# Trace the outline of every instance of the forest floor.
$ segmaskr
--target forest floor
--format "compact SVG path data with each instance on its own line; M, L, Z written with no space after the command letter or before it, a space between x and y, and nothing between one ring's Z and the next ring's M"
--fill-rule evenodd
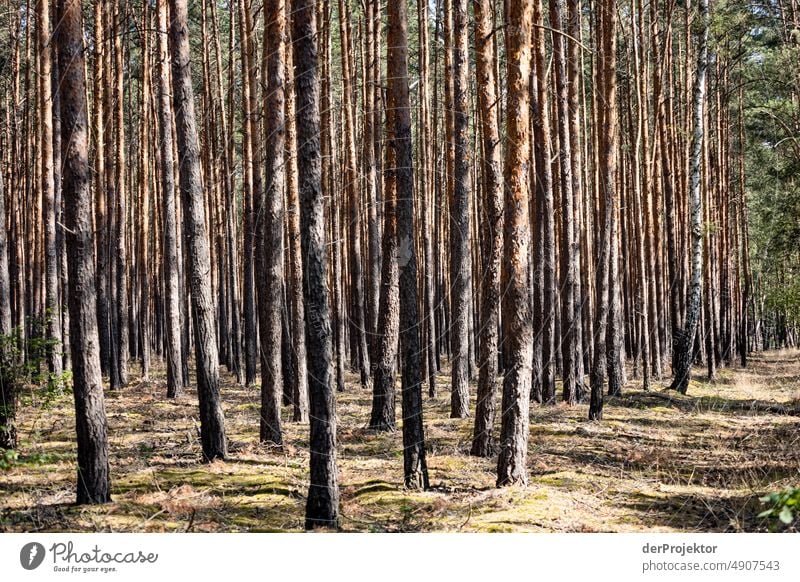
M705 381L698 367L687 396L665 391L666 382L655 382L652 392L642 392L639 381L631 380L622 397L608 399L603 423L588 422L586 405L532 406L528 487L494 488L496 460L469 457L473 419L449 419L449 376L438 376L439 395L424 402L431 490L419 493L403 489L401 433L376 433L367 429L371 396L349 378L347 390L338 397L342 529L346 531L766 531L769 524L756 516L764 509L758 497L800 482L800 351L781 351L754 355L747 369L722 369L716 382ZM113 503L101 506L74 506L76 448L71 394L53 397L36 389L24 393L19 416L20 455L16 465L0 474L0 531L297 531L302 528L308 476L308 426L285 422L285 446L281 451L258 444L259 390L225 383L222 388L231 454L227 461L201 465L195 392L189 389L175 401L166 400L163 370L156 369L148 382L133 381L127 389L106 393L110 441Z

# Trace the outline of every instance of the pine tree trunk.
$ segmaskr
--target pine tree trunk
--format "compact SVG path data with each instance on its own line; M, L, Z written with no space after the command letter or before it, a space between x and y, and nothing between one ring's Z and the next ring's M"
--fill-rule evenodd
M582 224L583 187L582 178L583 161L581 153L581 109L580 105L581 85L581 58L579 42L581 31L581 9L579 0L567 0L567 10L565 22L566 32L572 37L565 40L566 71L568 106L568 117L569 127L571 188L573 200L573 242L571 251L573 295L574 355L575 376L574 399L576 403L582 401L585 393L584 381L583 324L582 314L583 298L581 286L581 248Z
M483 241L485 260L481 278L481 313L479 348L479 374L476 411L471 454L478 456L491 456L494 446L492 435L495 412L495 398L498 370L498 362L500 299L500 277L503 241L503 182L499 132L496 79L495 74L492 7L489 0L474 0L473 5L475 17L476 63L478 99L481 116L483 199L487 223L483 227Z
M348 251L351 288L351 333L355 335L357 352L356 360L362 388L371 389L369 352L367 344L367 332L365 318L365 304L364 277L362 267L362 248L361 233L362 211L359 188L360 181L357 170L353 105L354 97L352 87L355 82L352 77L353 73L350 51L350 27L347 0L339 0L339 24L342 47L341 53L343 90L342 95L344 122L344 137L345 189L347 193L349 211L348 232L349 247Z
M243 196L244 200L243 286L244 336L244 358L245 386L251 386L255 383L258 365L260 344L258 334L256 284L257 219L263 218L254 211L258 207L262 194L260 151L258 133L260 115L254 115L258 108L258 82L255 62L256 46L251 0L240 3L241 50L243 129L243 159L245 183L249 182L249 188L245 185ZM264 42L265 52L268 44ZM243 41L247 34L247 43ZM254 174L254 164L257 169Z
M87 137L88 129L82 20L80 0L58 0L58 48L60 101L64 152L63 187L65 206L65 225L69 272L69 290L70 330L78 453L77 500L79 504L111 502L107 426L101 373L97 324L93 253L93 229L91 221L90 178Z
M530 159L530 126L529 121L532 11L533 0L508 0L506 18L506 68L508 88L507 121L507 146L505 154L505 196L504 237L505 247L502 270L502 315L505 347L504 356L505 371L501 409L501 430L496 485L527 484L527 455L533 338L531 307L529 300L528 281L530 233L529 216L530 190L527 167Z
M110 268L108 218L106 183L106 159L105 146L106 142L105 121L109 113L107 107L109 90L108 85L109 81L106 77L107 42L96 43L94 57L92 122L94 134L94 186L95 202L94 206L97 237L96 277L97 315L100 343L100 355L103 374L110 374L111 360L111 342L109 294L109 282ZM104 39L106 34L105 25L110 7L107 3L96 2L94 9L94 35L96 39Z
M41 192L44 204L45 287L46 291L45 308L46 337L49 343L47 350L48 367L54 381L60 386L62 369L61 320L58 283L59 284L58 270L59 258L56 245L56 202L54 174L53 123L53 112L50 37L50 2L42 0L38 3L39 19L38 23L39 81L41 122L40 141L41 168L40 172Z
M469 388L468 384L469 344L470 275L471 268L469 210L470 186L470 159L468 130L469 122L468 99L468 0L453 0L453 141L454 145L453 190L450 213L450 257L451 261L452 315L451 343L452 347L451 392L451 418L465 418L469 416Z
M404 483L408 489L425 489L429 487L423 422L420 332L417 291L417 264L414 240L414 186L411 117L408 72L407 2L394 2L388 4L388 31L387 36L388 56L387 75L389 86L388 108L395 113L391 116L394 126L390 128L391 142L394 153L397 212L398 259L400 302L400 332L402 344L401 363L402 368L401 381L403 427Z
M381 291L378 316L376 359L374 363L373 394L371 414L369 428L377 430L395 430L395 370L398 349L400 317L397 222L396 165L395 148L387 148L384 168L387 174L383 190L383 222ZM386 108L388 137L394 136L394 109Z
M139 176L141 193L139 244L138 274L139 294L139 324L142 376L144 380L149 379L150 363L150 282L151 276L149 272L150 260L149 252L150 206L150 177L151 171L149 154L150 140L149 135L151 122L150 113L150 73L149 38L151 26L149 5L145 5L143 11L142 42L142 77L141 102L142 118L140 124L140 155Z
M304 274L302 260L302 248L300 226L301 208L300 210L297 158L298 144L295 126L295 90L293 86L294 73L293 54L293 43L286 42L286 76L290 81L286 91L286 110L285 114L287 153L287 207L289 214L288 224L290 256L291 303L292 331L292 366L295 371L294 382L292 387L293 420L297 422L308 422L309 397L308 393L310 386L308 377L305 303L303 292L304 286ZM287 29L287 42L291 32ZM286 9L290 8L288 3Z
M159 96L159 118L160 140L159 153L161 157L161 182L163 201L163 251L165 288L167 388L167 397L176 398L184 382L182 370L183 366L183 352L181 344L181 317L179 271L179 261L177 241L177 219L175 191L172 125L173 119L170 98L171 92L169 71L168 24L168 0L158 0Z
M331 37L331 0L325 0L318 6L321 10L320 23L322 31L323 44L322 48L321 113L322 186L329 192L336 192L333 168L335 165L334 130L331 111L332 95L332 81L330 73L332 64L331 53L332 46ZM334 339L335 379L337 393L345 390L344 376L345 374L346 342L343 271L343 251L344 245L342 237L343 205L335 198L329 216L331 224L333 265L333 303ZM298 220L297 235L297 248L300 244ZM364 146L372 152L372 141ZM297 215L297 201L295 195L295 215ZM297 295L302 302L302 294ZM370 123L369 118L364 123ZM298 249L298 263L300 258Z
M380 56L376 51L376 18L375 11L380 11L380 2L376 0L365 0L365 6L365 72L363 101L364 105L363 162L365 175L368 230L368 285L366 315L368 330L373 335L369 342L370 362L374 364L376 356L376 335L381 287L381 248L380 225L378 218L378 180L375 145L376 121L381 119L374 114L379 104L376 100L376 86L380 79L375 79L376 67L380 66Z
M568 90L565 42L562 34L563 24L564 0L550 0L550 21L557 30L553 33L554 79L556 91L556 101L559 153L559 188L561 208L561 246L560 250L561 330L562 341L561 345L563 390L562 399L569 404L576 404L578 397L578 361L581 355L578 349L576 324L576 296L577 256L576 233L571 154L569 96Z
M435 268L433 250L433 234L431 230L431 203L437 175L432 169L435 164L431 153L435 128L431 126L429 80L429 72L428 5L424 2L418 2L419 55L420 67L420 92L421 108L420 149L418 156L421 162L421 218L423 257L424 261L423 316L425 323L425 350L428 385L428 395L434 396L436 388L436 357L438 342L435 323L434 278Z
M17 396L16 379L11 368L13 364L13 353L11 349L15 340L12 334L11 291L9 267L8 242L6 223L5 197L2 166L0 166L0 450L15 449L17 444L16 418ZM0 165L4 162L3 154L0 150Z
M284 61L285 9L283 0L271 0L265 4L267 67L265 71L266 91L265 114L265 190L256 215L260 217L259 272L259 312L261 344L261 441L281 444L281 396L283 389L281 349L283 265L284 267L283 238L285 177L284 166L285 133L284 120L284 83L285 65ZM239 2L244 7L244 0Z
M124 95L124 71L122 22L126 18L121 14L123 6L119 5L113 8L114 51L113 68L115 76L114 81L115 126L114 143L115 157L114 172L114 207L112 211L114 215L114 251L112 261L112 272L114 276L112 291L114 307L111 343L112 343L111 389L125 387L128 383L128 366L129 344L127 228L127 202Z
M189 277L191 288L198 398L200 406L201 437L204 460L209 462L216 458L225 458L227 454L227 442L219 391L219 367L216 332L216 312L208 278L211 267L200 167L200 161L190 63L187 0L170 0L171 14L170 30L173 84L173 104L176 117L176 131L179 162L185 245L187 249Z
M543 285L541 315L542 354L541 375L541 403L553 403L555 399L556 354L555 331L557 295L556 288L556 266L555 215L553 195L553 179L551 159L551 132L546 67L545 34L539 27L543 26L542 0L533 0L533 15L535 27L533 34L533 60L537 79L536 94L536 109L532 108L534 140L534 154L536 162L536 195L541 223L541 239L542 281Z
M327 282L327 253L325 236L324 199L321 182L319 88L317 73L317 32L315 2L311 0L294 0L291 5L295 77L297 146L299 176L301 241L302 245L307 342L309 356L308 365L310 402L310 485L306 508L305 529L320 527L339 527L339 493L336 457L336 431L335 394L333 387L332 337L329 296Z
M603 392L607 363L607 333L611 299L610 271L611 247L614 242L617 197L616 190L617 123L616 48L616 0L602 0L597 11L597 32L600 44L598 52L599 58L597 78L600 84L595 103L598 112L599 126L599 186L601 213L600 241L597 250L595 333L595 356L591 372L591 387L589 420L601 420L603 415Z

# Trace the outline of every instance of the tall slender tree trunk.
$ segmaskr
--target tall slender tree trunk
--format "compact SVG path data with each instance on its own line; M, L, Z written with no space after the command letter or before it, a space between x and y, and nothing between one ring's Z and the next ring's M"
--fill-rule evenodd
M676 335L676 347L673 354L673 381L670 387L685 394L688 389L694 352L695 336L701 308L703 258L703 219L701 186L702 158L705 135L705 117L704 113L706 94L706 73L708 65L708 35L709 23L708 0L699 0L699 7L701 23L697 51L697 74L693 94L694 131L692 137L689 177L689 198L691 249L691 272L684 325L682 330L673 330Z
M219 365L215 322L216 310L208 278L211 266L203 193L190 61L187 0L170 0L171 15L170 28L173 86L173 104L176 117L176 129L179 163L185 245L187 249L189 274L192 297L193 325L198 393L200 409L202 447L204 461L227 457L227 441L219 392Z
M172 131L173 117L170 99L171 92L169 68L168 25L168 0L158 0L158 16L159 86L159 114L160 146L158 150L161 157L161 184L163 200L163 248L166 328L167 397L175 398L184 384L183 372L183 352L181 344L181 318L178 245L177 236L177 214L175 194L174 147Z
M252 386L256 379L260 345L258 331L258 321L256 287L256 250L258 246L257 221L262 216L257 216L256 211L262 195L260 146L259 131L261 115L255 114L259 106L257 69L255 65L256 57L256 44L251 0L246 0L243 5L240 1L241 50L243 95L242 104L244 118L242 124L246 132L243 143L243 159L245 183L249 175L249 187L244 187L244 206L243 283L244 338L244 359L245 385ZM263 50L267 51L266 37ZM248 40L244 42L245 32Z
M380 2L376 0L365 0L365 71L363 96L364 114L363 152L365 177L368 230L368 285L366 315L368 330L372 336L368 343L370 352L370 363L375 364L377 339L376 334L379 308L381 275L381 243L378 207L378 180L375 143L375 135L378 131L376 124L380 118L374 114L379 105L376 99L376 91L380 90L377 86L380 81L375 72L380 70L380 57L376 48L376 33L375 29L378 25L375 12L380 12Z
M62 164L61 129L59 90L57 85L59 77L57 49L56 44L53 40L49 46L52 56L52 81L51 87L53 102L53 147L56 225L64 225L63 208L63 199L61 182ZM59 301L61 320L61 353L63 370L71 370L71 357L69 347L69 310L65 308L67 301L68 271L64 227L56 229L56 247L59 264L58 268L59 284ZM55 2L51 10L55 13Z
M110 258L108 220L106 181L106 156L105 152L106 136L106 117L109 113L108 108L109 79L106 78L107 42L95 42L95 49L93 67L93 91L92 122L94 134L94 185L95 203L94 207L97 236L96 251L96 269L97 317L100 341L100 356L103 373L110 374L111 362L111 339L109 294ZM96 2L94 9L94 39L105 39L105 24L110 6L106 3Z
M113 264L114 282L112 296L115 301L111 342L112 346L111 389L118 388L128 385L129 330L128 297L127 217L127 202L124 95L124 52L122 27L127 18L122 12L124 5L118 5L113 8L114 52L114 80L115 128L114 201L114 249Z
M58 267L60 260L56 244L56 200L54 176L52 74L50 42L51 35L50 24L50 1L39 0L38 5L39 76L40 114L40 145L41 167L40 171L41 193L44 203L45 286L46 292L45 305L46 309L45 318L47 338L50 343L47 350L48 367L56 383L60 386L62 373L61 318L60 312Z
M434 189L433 185L437 177L436 172L431 170L435 165L432 154L434 129L430 112L429 73L429 25L428 18L429 8L427 2L421 1L417 3L418 15L420 78L421 122L420 151L417 155L421 161L421 201L422 241L424 265L424 282L423 319L425 323L425 351L427 362L428 384L428 392L430 396L435 395L437 366L436 357L438 343L435 321L434 279L435 267L433 251L433 234L431 230L431 210Z
M389 87L389 108L394 112L392 116L393 126L390 130L395 166L392 170L395 176L397 200L398 267L399 271L401 356L402 370L401 381L403 425L404 483L408 489L425 489L429 488L423 420L421 352L417 289L417 264L414 240L414 186L411 117L408 72L407 2L395 2L388 5L388 23L387 44L388 56L387 75Z
M9 270L8 237L6 223L5 194L4 189L2 164L0 167L0 450L15 449L17 444L16 418L17 398L17 390L16 379L11 368L13 364L13 352L11 348L16 340L13 336L11 305L11 283ZM0 151L0 164L4 162L4 152Z
M151 122L150 113L150 68L149 41L151 25L149 5L145 4L143 10L142 41L142 71L141 104L142 116L140 124L140 158L139 171L141 208L139 208L140 218L138 274L139 296L139 326L142 375L142 379L148 379L150 368L150 275L149 271L150 261L149 251L150 207L150 139L149 135Z
M474 0L477 85L481 124L482 150L483 203L487 222L484 226L483 251L485 262L481 278L482 298L479 346L479 373L476 412L471 454L478 456L490 456L493 451L492 433L495 413L495 398L498 369L498 360L500 301L500 285L503 238L503 182L499 132L497 91L495 73L492 6L489 0Z
M550 0L550 20L556 30L553 34L554 80L556 88L556 102L559 152L558 161L559 188L561 208L560 291L561 297L561 348L562 360L563 400L570 404L576 404L578 397L578 361L581 356L577 344L576 299L577 255L575 210L573 187L570 130L571 132L565 42L562 34L564 14L564 0Z
M65 205L65 225L69 272L70 333L73 370L73 387L78 450L77 499L78 504L103 503L111 501L107 427L100 362L95 293L95 275L93 257L93 228L91 222L90 176L88 156L88 128L81 0L59 0L57 33L61 117L63 137L62 143L64 163L62 180Z
M339 493L336 457L336 429L335 394L333 387L332 336L329 293L327 283L327 256L324 211L324 194L321 183L319 88L317 73L317 31L315 2L311 0L293 0L292 5L292 37L294 46L297 145L299 176L301 241L304 261L304 293L306 316L307 345L310 356L308 362L310 402L310 486L306 506L305 529L320 527L339 527Z
M541 240L542 280L543 288L541 300L542 348L541 381L541 403L554 403L555 395L556 356L555 333L557 295L556 286L556 264L555 215L553 193L553 179L551 159L551 131L546 66L545 34L542 29L543 25L542 0L533 0L533 15L535 27L533 33L533 50L534 72L536 79L536 108L532 108L534 140L534 154L536 162L536 195L541 223Z
M567 9L565 27L571 38L565 40L566 71L568 106L570 166L573 215L573 237L571 254L573 295L574 357L575 379L574 394L570 394L568 400L578 402L582 400L585 392L584 382L583 325L583 296L581 286L581 237L586 234L582 227L583 186L582 177L583 164L581 142L581 60L581 50L579 45L581 33L581 0L567 0Z
M297 422L308 422L309 409L309 387L307 357L306 322L304 292L304 278L300 224L301 211L299 197L298 172L298 144L295 126L295 91L293 85L294 74L293 43L286 42L286 77L292 80L286 90L286 110L285 114L287 153L287 206L289 214L288 227L289 234L291 295L292 339L292 366L295 371L292 392L293 420ZM291 32L287 29L287 41Z
M607 363L607 331L610 314L610 271L611 247L614 243L617 199L616 189L617 123L616 48L616 0L601 0L597 13L597 33L600 43L598 54L599 63L597 77L600 85L595 104L598 109L599 129L599 185L601 212L601 229L597 257L596 283L595 342L595 356L591 372L591 389L589 420L601 420L603 415L603 392Z
M530 159L530 132L529 115L530 93L531 39L533 0L508 0L506 7L506 67L508 94L507 113L507 146L505 154L505 195L504 252L502 270L502 313L505 346L504 357L505 371L501 409L501 429L497 475L497 486L527 483L527 455L533 338L530 298L528 283L530 233L529 216L530 191L528 167Z
M468 0L453 0L453 142L454 146L453 189L450 212L450 244L452 303L452 316L451 343L452 347L451 392L451 418L463 418L469 416L469 324L471 263L470 244L469 206L471 182L470 175L468 89Z
M259 203L260 241L258 252L260 258L259 281L259 302L261 349L261 441L281 444L281 395L283 390L281 348L283 268L284 264L283 241L283 208L285 185L284 160L285 138L284 116L285 66L284 60L285 8L283 0L269 0L265 5L265 49L267 53L265 117L265 185L263 197ZM243 7L245 0L239 0Z
M749 304L751 292L751 279L749 269L749 259L747 235L747 195L745 179L745 142L744 89L740 84L738 103L739 186L738 201L735 220L738 224L739 236L740 240L737 250L741 272L741 296L739 330L739 359L742 367L747 367L750 337Z
M318 7L321 12L320 20L323 42L322 48L321 113L322 187L330 192L336 192L334 174L335 158L333 117L331 109L332 97L332 81L330 73L332 64L332 53L331 0L324 0ZM343 259L342 220L343 206L334 195L334 203L329 214L331 224L333 265L333 302L334 338L335 380L337 392L344 391L346 341L343 274L344 270ZM296 246L299 250L300 245L298 217ZM373 151L373 145L371 141L364 145L369 151ZM297 206L297 193L295 189L295 217L299 210ZM300 292L296 296L300 298L302 307L302 283L299 288ZM368 115L367 124L371 122L371 115ZM298 251L298 264L301 259ZM369 95L373 95L370 87Z
M350 49L350 18L347 0L338 0L341 45L342 77L343 91L342 98L344 118L344 148L345 180L344 187L347 192L349 212L348 231L349 250L348 254L352 297L351 304L351 331L355 336L355 342L357 350L356 360L362 386L367 389L371 388L369 351L367 345L367 333L365 315L365 305L364 276L362 266L362 243L361 239L362 207L360 201L360 180L357 169L355 138L354 97L352 87L354 83Z
M395 148L387 148L384 168L387 174L383 190L383 222L381 291L376 342L376 360L374 364L373 398L369 427L378 430L395 430L395 374L399 336L399 282L398 259L396 172L393 171L397 163L395 159ZM388 135L393 136L395 123L393 118L395 111L389 106L386 111Z

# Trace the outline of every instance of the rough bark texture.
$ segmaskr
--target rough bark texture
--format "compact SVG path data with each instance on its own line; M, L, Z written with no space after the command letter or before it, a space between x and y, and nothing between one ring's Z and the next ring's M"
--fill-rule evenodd
M344 188L347 193L349 213L348 228L350 282L351 292L351 334L355 334L356 354L356 361L362 387L371 390L370 363L365 315L365 293L364 276L362 266L362 246L361 234L362 212L359 187L360 181L357 169L353 104L352 56L349 51L350 43L350 18L346 0L338 0L341 44L346 49L341 51L343 92L342 103L344 110L344 156L345 167Z
M151 123L150 100L150 47L151 21L149 4L144 4L142 18L142 67L147 73L143 75L141 86L140 154L139 165L140 198L139 217L140 225L137 244L138 248L137 253L139 308L136 327L139 337L138 346L141 362L142 380L149 380L150 362L150 282L151 278L149 246L150 240L150 176L152 172L150 161L150 139Z
M285 184L284 161L285 136L284 119L284 53L285 13L284 0L268 0L265 4L267 27L265 37L267 56L266 84L265 157L265 185L263 198L260 202L256 222L260 228L261 241L259 249L259 313L261 344L261 420L260 437L262 442L282 444L281 425L281 395L283 387L281 354L282 298L284 256L283 251L283 205Z
M64 160L62 182L65 205L65 224L69 274L70 333L78 451L77 498L78 504L110 502L110 483L107 427L100 363L95 291L94 248L91 210L84 52L80 0L59 0L58 48L60 100L63 138L62 144Z
M610 240L610 252L608 262L608 283L609 287L608 294L609 310L607 322L607 353L606 360L608 379L608 393L612 396L618 396L622 394L622 388L625 383L623 366L622 319L621 285L619 280L620 272L619 264L620 260L619 221L620 223L619 204L615 202L614 207L614 216L611 223Z
M108 43L96 43L95 48L93 70L93 95L92 122L94 133L94 170L96 242L96 266L97 314L100 343L100 356L103 373L110 374L111 349L109 291L109 276L110 272L108 240L109 235L106 202L107 195L106 188L105 120L108 88L104 65ZM94 38L105 38L106 33L104 25L109 7L106 3L96 2L94 10Z
M533 339L532 321L528 287L529 251L530 240L529 207L530 190L528 167L530 156L530 126L529 122L531 50L530 45L533 0L509 0L507 4L506 34L508 98L507 113L507 146L505 154L505 214L504 235L505 247L502 270L502 304L505 345L504 356L505 371L501 409L501 430L496 485L527 484L527 455Z
M243 164L245 168L245 182L250 175L251 188L244 187L244 200L243 221L244 225L243 264L244 349L244 359L245 385L252 386L256 380L259 356L259 343L256 283L258 260L256 256L259 240L257 231L258 225L256 213L263 191L260 153L265 149L260 147L261 142L258 130L261 115L254 115L259 111L258 84L256 61L256 44L253 17L252 0L240 1L240 11L242 79L243 139ZM264 40L264 51L268 49L266 34ZM266 60L261 68L266 71L267 65ZM271 56L264 52L265 60Z
M673 372L674 376L671 388L685 394L690 380L696 329L700 318L702 285L703 259L703 217L701 187L701 170L705 125L706 73L708 65L708 33L709 23L708 0L700 0L699 8L702 28L699 35L697 51L697 75L693 92L694 132L692 138L692 153L690 161L690 178L689 201L691 245L691 272L686 314L683 329L678 333L676 329L676 346L673 356Z
M468 96L468 0L453 0L453 35L454 39L453 58L453 130L454 154L453 194L450 211L451 263L450 268L452 304L451 355L452 362L451 379L451 418L463 418L469 416L469 389L468 385L469 345L470 276L471 262L470 248L469 203L471 182L470 171L470 146L468 133L469 119Z
M159 86L158 97L160 140L159 152L161 156L161 182L163 202L163 248L166 326L167 397L175 398L184 384L182 372L181 321L179 271L179 263L177 237L177 218L175 192L175 185L172 125L172 110L170 100L169 53L168 48L168 0L158 0L158 24Z
M595 356L591 373L591 386L589 419L601 421L603 413L603 390L607 363L606 344L606 333L610 307L610 270L611 247L613 243L616 202L616 159L617 137L616 108L616 9L615 0L602 0L598 10L598 33L601 44L599 52L602 56L599 63L598 79L600 83L600 90L597 102L601 131L599 140L600 150L599 187L602 212L602 222L596 274Z
M561 209L560 287L561 297L561 345L563 390L562 399L569 404L577 403L578 363L580 356L577 340L576 301L577 255L575 209L573 192L572 155L570 139L570 116L564 36L560 32L563 28L563 0L550 0L550 17L553 27L559 30L553 33L553 50L556 92L556 100L559 155L559 185Z
M192 297L192 308L198 395L199 400L203 457L205 461L227 457L227 442L219 391L219 364L216 331L216 311L209 278L211 267L205 212L191 73L188 27L187 0L170 0L171 16L170 28L173 86L173 104L176 117L176 132L179 161L184 235Z
M127 201L125 117L124 54L122 24L128 17L121 14L124 6L117 4L114 8L114 69L115 73L114 86L115 125L114 130L115 169L114 182L114 235L112 272L114 276L112 294L114 311L111 335L112 353L110 381L110 388L120 388L128 384L129 332L128 290L127 207Z
M309 384L308 377L305 309L303 296L304 280L300 226L300 211L297 163L297 138L295 128L295 92L291 86L286 90L285 109L287 152L287 198L290 257L291 301L292 334L292 366L295 372L291 387L293 410L293 420L297 422L308 422L308 396ZM294 70L293 61L293 44L286 42L286 77L292 79ZM290 33L287 28L287 42Z
M484 267L481 274L482 300L479 345L479 373L475 419L471 454L478 456L490 456L493 452L493 428L495 412L495 398L498 369L498 330L500 310L500 278L503 238L503 184L494 57L495 49L492 32L493 22L490 0L475 0L473 4L475 17L476 67L483 150L483 202L486 213L483 241Z
M396 174L390 171L396 164L394 148L386 148L387 161L384 166L387 174L383 190L383 207L382 272L376 343L376 359L374 363L373 394L371 414L369 427L376 430L395 430L395 369L397 358L400 310L398 258ZM387 108L387 125L390 135L394 129L394 110Z
M554 208L552 166L551 161L551 135L549 111L548 88L546 81L547 64L544 33L539 27L543 25L543 15L541 0L534 0L533 15L535 26L534 32L533 57L537 81L536 88L536 108L532 108L534 140L534 154L536 161L536 194L541 224L541 237L540 248L542 277L541 312L542 357L541 362L541 403L555 402L555 359L556 355L555 338L556 306L557 302L556 277L555 214Z
M40 136L41 158L41 194L44 202L45 274L45 314L48 345L47 355L49 371L60 385L62 369L61 320L58 286L59 282L58 271L59 258L56 245L56 200L54 175L53 124L53 112L50 37L50 2L40 1L38 5L39 16L38 31L40 68L39 73L41 128Z
M381 232L378 208L378 196L379 180L375 143L379 129L376 125L380 119L377 114L380 105L376 100L376 92L380 90L379 84L380 78L376 79L376 70L380 72L380 56L377 51L376 35L380 35L380 27L376 21L380 16L380 2L376 0L365 0L365 43L367 48L365 58L364 109L363 156L366 178L366 194L368 229L368 244L369 248L368 265L367 319L368 331L372 335L369 341L370 361L373 362L376 356L377 338L376 334L379 310L382 263L381 256Z
M329 293L327 283L327 257L324 210L324 195L321 184L319 85L317 74L317 34L315 2L311 0L293 0L292 5L292 34L296 72L295 81L297 145L299 176L301 239L304 263L304 293L306 316L307 348L311 356L308 361L310 404L310 486L307 498L305 528L310 529L320 527L339 527L339 493L336 457L336 434L335 393L333 389L332 335Z
M14 376L10 368L13 363L13 353L11 349L13 344L10 290L9 262L5 207L5 198L2 169L0 172L0 449L15 449L17 440L16 421L17 390ZM2 152L0 152L0 160L2 160Z
M404 485L410 489L425 489L429 487L423 422L420 330L417 293L417 262L414 242L414 186L411 117L408 76L407 2L394 2L388 4L388 59L387 74L389 85L389 108L394 111L393 119L394 125L390 132L396 167L394 171L397 191L398 256L400 302L400 332L402 343L402 372L401 377L403 427Z
M565 26L569 38L565 41L568 105L570 153L573 205L573 244L571 254L571 259L573 266L573 302L575 377L575 385L570 397L570 401L579 402L583 399L585 392L584 381L583 327L582 310L584 302L581 287L581 239L587 231L582 228L583 186L582 176L583 164L581 145L581 109L580 98L582 93L581 58L581 50L578 43L581 35L581 9L579 0L567 0L567 8Z
M433 138L435 122L430 113L431 102L429 84L429 6L424 2L417 2L417 9L419 40L419 72L420 78L419 91L421 126L418 136L420 145L418 156L420 162L421 220L424 288L423 294L424 346L426 358L422 369L427 371L429 397L435 395L436 383L438 339L436 333L435 302L435 288L434 277L436 270L433 248L433 234L431 230L431 218L432 202L436 185L434 142Z

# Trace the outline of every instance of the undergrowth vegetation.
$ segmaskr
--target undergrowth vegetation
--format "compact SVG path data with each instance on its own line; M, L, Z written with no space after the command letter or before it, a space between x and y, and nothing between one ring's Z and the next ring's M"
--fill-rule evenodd
M371 395L359 387L356 376L348 376L347 391L338 395L340 480L344 531L794 531L797 527L800 474L800 364L797 351L781 351L755 357L747 369L726 369L710 384L697 373L687 396L664 390L663 382L643 393L633 378L622 396L609 399L604 422L586 422L586 405L531 408L530 486L495 489L495 460L469 457L472 419L449 419L449 393L445 390L424 402L432 489L416 493L403 489L401 433L376 433L367 429ZM107 392L113 491L111 505L74 507L75 450L72 395L31 388L22 391L18 415L19 449L3 463L0 481L0 531L291 531L302 530L308 466L308 426L286 422L286 446L277 450L258 443L259 389L239 386L228 379L221 389L232 447L228 461L201 465L195 392L189 391L173 402L164 398L163 370L157 370L149 382L134 382L126 389ZM448 377L441 375L439 383L447 387Z

